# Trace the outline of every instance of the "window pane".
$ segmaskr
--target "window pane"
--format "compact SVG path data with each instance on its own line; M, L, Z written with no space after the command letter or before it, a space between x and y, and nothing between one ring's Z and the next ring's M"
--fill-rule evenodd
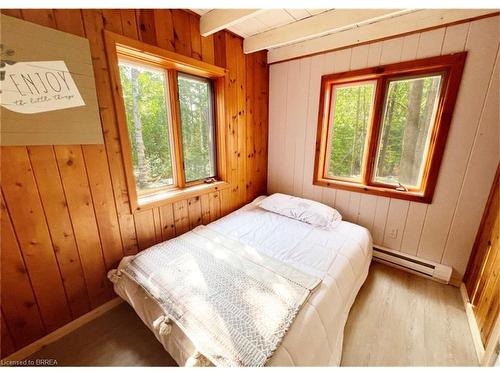
M420 187L424 168L438 101L441 82L441 74L432 76L403 79L389 81L384 106L384 111L377 152L375 175L375 181L390 184L400 184L410 187Z
M200 180L215 176L215 155L214 136L213 103L211 81L206 79L183 74L178 74L178 80L179 102L180 107L183 149L184 165L186 182Z
M330 123L327 144L327 160L325 164L327 176L360 180L362 172L362 164L366 141L367 130L370 119L373 103L375 87L374 81L359 83L334 86L331 102L331 110L329 122Z
M126 113L128 129L132 151L133 168L137 186L138 194L145 193L149 190L170 186L174 184L172 163L169 118L167 106L166 77L164 71L120 61L119 66L121 83Z

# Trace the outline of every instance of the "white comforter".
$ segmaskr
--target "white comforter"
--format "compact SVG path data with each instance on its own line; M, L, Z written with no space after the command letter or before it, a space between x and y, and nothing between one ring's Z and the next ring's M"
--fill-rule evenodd
M332 230L326 231L315 228L310 225L260 209L255 205L263 197L259 197L255 201L217 221L209 224L209 228L248 245L269 256L319 278L324 280L303 306L281 344L266 365L273 366L316 366L339 365L341 359L343 332L349 311L360 288L366 278L372 254L372 243L370 234L365 228L346 222L342 222ZM133 307L146 325L153 331L158 339L179 365L185 365L189 359L196 355L196 349L187 336L174 324L170 335L161 335L153 323L164 314L159 305L145 293L141 287L126 276L115 279L115 291ZM119 264L119 269L126 267L131 258L127 257Z

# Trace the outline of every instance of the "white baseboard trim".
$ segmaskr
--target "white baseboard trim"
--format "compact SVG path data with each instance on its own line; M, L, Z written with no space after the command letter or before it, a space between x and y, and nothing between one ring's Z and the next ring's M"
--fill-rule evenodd
M122 303L123 301L120 297L116 297L111 300L83 315L43 337L32 343L24 347L7 357L2 359L2 362L16 361L23 360L51 343L55 341L95 319Z
M481 339L480 332L473 310L464 282L460 286L460 291L461 295L464 305L467 317L468 322L477 356L478 360L478 363L482 364L484 358L485 350L484 346Z

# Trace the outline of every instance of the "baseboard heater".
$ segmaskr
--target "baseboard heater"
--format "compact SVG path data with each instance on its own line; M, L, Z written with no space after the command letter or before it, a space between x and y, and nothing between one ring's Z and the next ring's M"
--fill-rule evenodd
M426 260L394 250L388 249L378 245L373 246L373 257L376 261L417 274L428 277L443 283L449 283L451 277L452 269L451 267Z

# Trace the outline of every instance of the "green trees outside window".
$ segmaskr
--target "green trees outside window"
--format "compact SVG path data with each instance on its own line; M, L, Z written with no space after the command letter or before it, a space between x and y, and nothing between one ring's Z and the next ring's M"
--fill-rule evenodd
M212 82L207 79L179 73L177 78L181 121L181 126L185 176L187 182L201 180L215 176L215 158L213 100Z
M120 61L119 66L122 91L125 106L129 137L132 150L132 160L138 193L169 186L174 184L172 156L172 150L170 138L171 131L170 116L167 104L167 80L164 71L145 67L124 61Z

